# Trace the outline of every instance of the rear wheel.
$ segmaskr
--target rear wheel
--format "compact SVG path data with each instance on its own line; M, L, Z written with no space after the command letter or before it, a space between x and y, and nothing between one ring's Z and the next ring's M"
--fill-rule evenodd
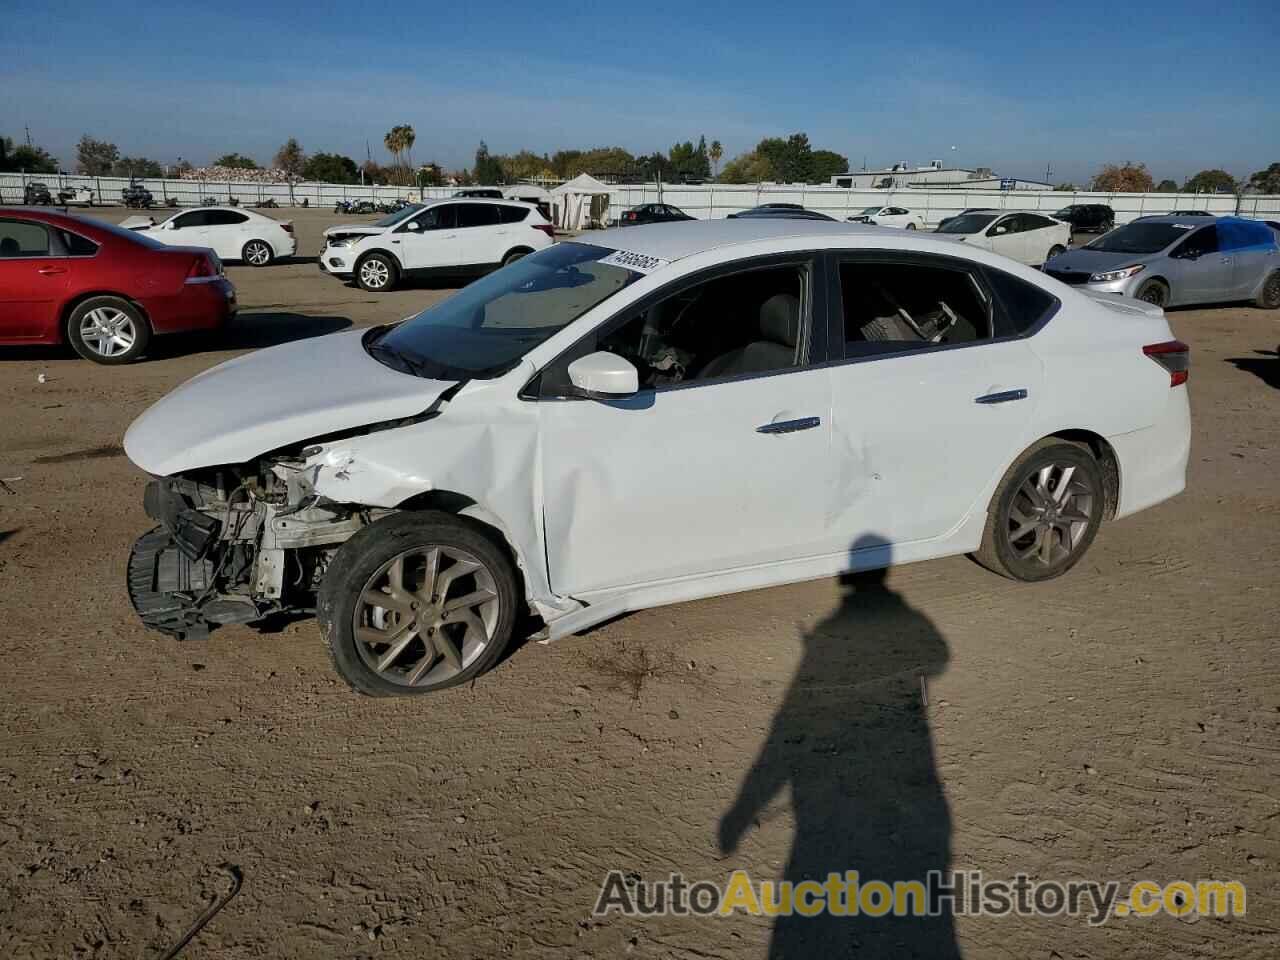
M506 266L519 260L527 255L532 251L525 249L518 249L510 252L503 258L502 265Z
M989 569L1012 579L1031 582L1055 578L1070 569L1083 555L1093 541L1101 522L1105 499L1102 472L1093 454L1081 447L1052 437L1033 445L1009 468L997 489L990 506L982 543L974 558Z
M383 254L374 253L365 257L357 264L355 272L358 284L365 290L377 292L392 289L395 285L399 276L398 268L391 258Z
M913 231L917 229L915 223L909 223L905 226L907 230Z
M1064 253L1066 249L1065 247L1059 244L1055 244L1050 249L1046 257L1046 262Z
M245 263L257 267L262 267L270 264L274 255L271 246L258 238L246 243L242 250L242 259Z
M1166 306L1169 299L1169 288L1163 281L1156 279L1151 279L1140 285L1135 298L1160 307Z
M140 356L147 348L152 333L149 324L138 308L122 298L109 296L87 298L70 313L67 328L68 340L80 356L98 363L111 365L128 363Z
M340 548L327 571L318 598L317 618L336 671L358 692L378 696L420 694L463 683L494 665L511 640L518 604L517 578L509 558L490 538L464 519L437 512L393 515L361 530Z
M1256 306L1266 309L1280 309L1280 270L1272 272L1265 281L1255 301Z

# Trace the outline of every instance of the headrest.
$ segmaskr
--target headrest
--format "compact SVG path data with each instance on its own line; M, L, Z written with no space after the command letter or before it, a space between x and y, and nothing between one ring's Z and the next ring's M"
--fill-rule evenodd
M798 342L800 305L799 298L790 294L776 294L762 304L759 317L761 333L770 341L794 348Z
M17 256L20 252L20 245L16 239L12 237L5 237L0 242L0 256Z

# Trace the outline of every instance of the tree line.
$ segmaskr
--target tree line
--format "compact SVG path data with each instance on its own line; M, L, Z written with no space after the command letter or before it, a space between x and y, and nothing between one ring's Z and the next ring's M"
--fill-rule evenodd
M667 182L753 183L762 181L821 184L849 170L848 158L832 150L814 149L802 131L786 137L769 137L720 166L724 154L721 142L702 137L673 144L668 150L636 155L619 146L567 149L540 154L527 150L505 155L491 153L484 140L477 146L472 167L449 172L434 161L415 166L412 154L417 135L410 124L397 124L385 134L383 144L393 160L381 166L369 157L363 165L337 152L307 153L296 138L289 138L274 155L272 165L292 179L349 184L358 182L426 186L454 183L505 184L528 180L566 180L583 173L620 182L649 182L658 177ZM1105 163L1087 186L1091 190L1105 192L1171 192L1239 194L1247 190L1280 195L1280 161L1239 180L1218 167L1201 171L1179 183L1168 177L1157 182L1143 162ZM76 172L87 175L156 177L179 176L194 168L187 160L167 167L147 157L123 155L117 145L85 134L76 146ZM43 148L0 136L0 171L49 174L59 172L59 162ZM231 151L215 159L214 166L246 170L259 169L258 163L246 154ZM1078 191L1073 183L1059 183L1055 190Z

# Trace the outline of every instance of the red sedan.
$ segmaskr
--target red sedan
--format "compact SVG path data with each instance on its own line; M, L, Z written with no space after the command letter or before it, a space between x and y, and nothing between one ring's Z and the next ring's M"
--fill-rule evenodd
M165 246L141 234L94 220L52 212L0 208L0 345L69 343L83 357L104 364L123 364L143 355L153 334L221 328L237 312L236 294L214 252L205 249Z

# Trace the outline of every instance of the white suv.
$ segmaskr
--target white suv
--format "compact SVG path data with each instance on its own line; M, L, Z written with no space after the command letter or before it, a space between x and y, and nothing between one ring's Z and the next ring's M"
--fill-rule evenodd
M452 198L411 205L370 224L349 224L327 228L319 262L322 271L343 279L354 279L365 290L380 291L391 289L401 277L433 273L458 274L482 274L553 244L554 227L532 204L513 201Z

